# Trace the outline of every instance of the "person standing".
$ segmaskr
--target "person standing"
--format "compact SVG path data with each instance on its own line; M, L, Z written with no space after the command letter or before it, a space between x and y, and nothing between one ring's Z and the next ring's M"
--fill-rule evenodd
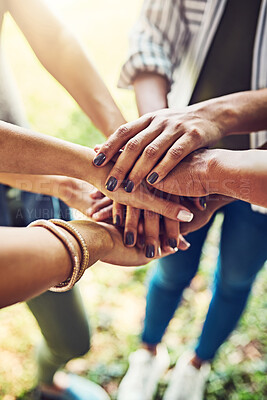
M134 88L140 115L169 107L179 108L228 94L267 87L267 67L266 60L267 38L267 0L233 0L213 1L209 0L177 1L145 0L139 19L131 33L129 57L122 69L119 82L119 87ZM202 400L210 369L210 364L220 348L237 324L244 310L255 278L267 258L266 240L267 236L267 221L266 208L256 212L246 202L230 200L221 210L224 214L220 245L212 298L203 328L197 344L194 349L182 355L172 373L169 385L164 396L164 400ZM161 375L168 366L168 354L160 344L165 331L181 300L183 291L197 272L202 248L213 218L205 226L186 236L192 247L185 252L179 252L158 261L149 285L141 348L131 355L129 368L119 387L117 400L151 400ZM247 134L228 136L214 146L239 151L258 147L266 142L266 131L251 135ZM206 205L203 198L202 203L203 210Z

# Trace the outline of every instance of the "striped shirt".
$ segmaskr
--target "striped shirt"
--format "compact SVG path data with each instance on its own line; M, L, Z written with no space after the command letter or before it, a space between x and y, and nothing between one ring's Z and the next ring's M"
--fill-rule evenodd
M189 102L209 49L223 14L227 0L145 0L143 6L141 14L130 35L130 46L128 58L122 69L118 85L123 88L130 88L138 72L142 71L155 72L166 77L170 84L170 91L168 95L168 102L170 107L185 107ZM267 88L267 0L262 0L254 45L254 52L252 64L251 90ZM267 142L267 131L250 134L251 147L255 148Z

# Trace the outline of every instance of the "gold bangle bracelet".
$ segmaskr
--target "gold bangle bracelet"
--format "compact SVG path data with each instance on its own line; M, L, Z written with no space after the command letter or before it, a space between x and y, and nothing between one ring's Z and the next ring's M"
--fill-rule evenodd
M76 282L81 278L85 271L88 267L89 263L89 253L86 242L81 234L77 229L67 222L63 220L57 219L50 219L49 221L60 227L65 228L68 232L74 236L78 243L82 254L82 258L80 268L79 274L77 279Z
M28 227L41 227L45 228L55 235L63 244L67 250L71 259L72 263L72 272L69 278L67 278L64 282L60 283L55 286L50 288L49 290L55 292L64 292L70 290L74 285L78 279L80 272L80 264L78 254L73 244L65 234L65 233L61 231L58 227L51 222L46 220L37 220L28 225Z

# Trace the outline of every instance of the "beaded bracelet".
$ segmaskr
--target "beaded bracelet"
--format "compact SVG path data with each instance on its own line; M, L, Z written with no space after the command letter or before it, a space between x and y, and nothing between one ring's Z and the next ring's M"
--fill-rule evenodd
M85 271L88 267L89 263L89 253L86 242L81 234L77 229L67 222L63 220L57 219L50 219L49 221L56 225L66 229L66 230L74 236L78 243L82 254L82 258L80 266L80 270L76 282L80 280Z
M72 271L71 276L64 281L65 282L60 283L55 286L50 288L49 290L55 292L64 292L70 290L74 285L78 279L80 272L80 264L78 254L73 244L65 234L55 225L49 221L40 219L35 221L28 225L28 227L42 227L47 229L55 235L63 244L68 251L72 262Z

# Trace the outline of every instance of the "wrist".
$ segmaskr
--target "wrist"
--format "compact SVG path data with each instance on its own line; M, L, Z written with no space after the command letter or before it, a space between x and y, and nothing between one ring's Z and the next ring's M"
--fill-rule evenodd
M114 245L113 239L107 229L100 223L95 222L90 220L78 220L76 221L71 221L70 224L74 226L81 234L85 240L89 251L90 261L90 265L94 264L98 260L105 254L106 255L113 249Z
M192 110L199 115L199 114L207 120L208 120L215 124L219 131L222 138L223 137L229 135L233 131L233 127L237 125L237 114L231 102L225 96L222 97L211 99L197 104L192 106Z

